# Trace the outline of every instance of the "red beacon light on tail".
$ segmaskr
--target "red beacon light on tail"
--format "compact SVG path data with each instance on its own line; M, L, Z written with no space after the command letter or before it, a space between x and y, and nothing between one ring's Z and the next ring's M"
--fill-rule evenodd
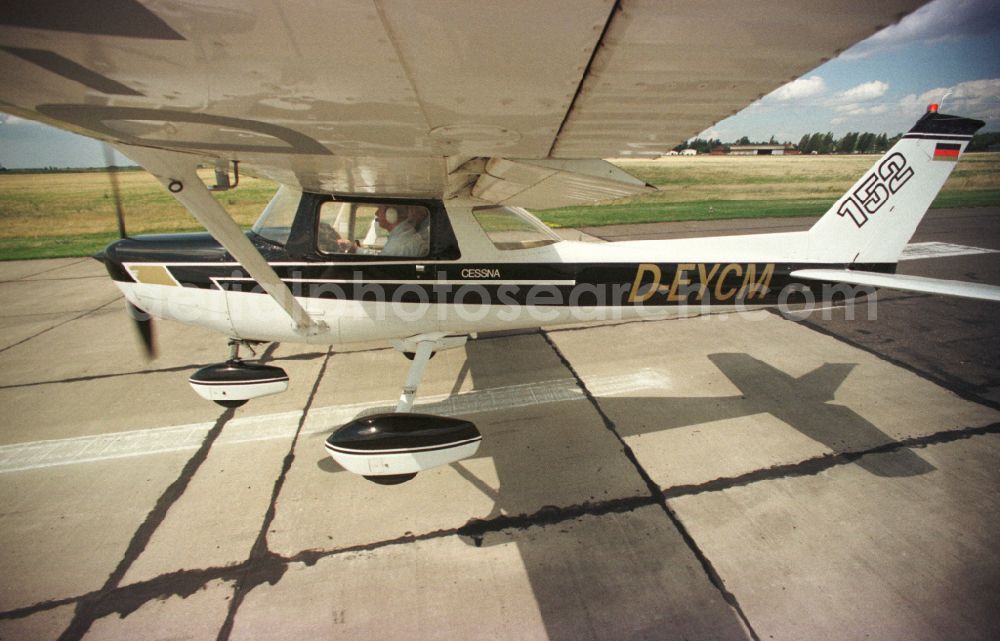
M933 103L929 105L927 109L928 113L938 113L939 104L937 103Z

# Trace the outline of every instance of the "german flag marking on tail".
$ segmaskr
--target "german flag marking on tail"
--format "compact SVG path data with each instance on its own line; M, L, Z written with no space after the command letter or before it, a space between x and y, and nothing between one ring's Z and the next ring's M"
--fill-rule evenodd
M957 161L961 150L961 144L937 143L935 148L933 160L938 161Z

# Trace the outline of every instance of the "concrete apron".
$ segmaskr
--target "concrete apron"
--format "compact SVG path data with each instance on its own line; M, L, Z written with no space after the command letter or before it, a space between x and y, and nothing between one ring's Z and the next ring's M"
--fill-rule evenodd
M394 404L408 363L392 350L374 346L332 353L282 344L269 355L292 375L292 390L230 412L196 398L185 382L193 368L226 357L222 338L160 322L164 356L148 365L140 361L114 287L103 278L67 283L73 264L52 264L65 278L36 283L37 305L14 310L0 327L3 421L0 482L0 637L25 638L358 638L789 638L996 638L992 608L1000 567L990 534L999 524L997 410L966 400L884 360L771 314L601 326L481 339L430 361L417 409L472 418L486 437L479 455L396 487L379 487L342 471L325 456L321 442L332 429L359 414ZM23 300L24 278L42 278L34 265L16 265L2 294ZM28 311L53 315L48 327Z

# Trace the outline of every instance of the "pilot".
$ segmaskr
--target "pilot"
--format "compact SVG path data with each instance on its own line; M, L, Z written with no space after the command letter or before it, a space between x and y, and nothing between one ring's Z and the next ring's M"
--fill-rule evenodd
M374 254L405 257L421 257L427 255L429 248L427 221L428 211L422 207L409 207L379 206L374 216L379 226L389 232L385 245L381 250L359 248L357 243L344 239L337 241L340 250L349 253Z

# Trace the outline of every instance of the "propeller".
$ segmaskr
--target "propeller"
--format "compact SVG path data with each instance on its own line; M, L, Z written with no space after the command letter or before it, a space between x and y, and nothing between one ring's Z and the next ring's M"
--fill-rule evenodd
M126 301L128 314L133 320L135 327L143 346L144 355L148 361L154 359L157 353L155 345L152 321L151 315L130 302ZM127 238L122 201L118 182L117 167L114 163L114 153L110 145L105 143L103 147L114 202L119 235L121 239Z
M137 331L142 342L146 359L151 360L155 358L157 354L154 338L152 320L152 316L132 303L127 301L127 311L132 318Z

